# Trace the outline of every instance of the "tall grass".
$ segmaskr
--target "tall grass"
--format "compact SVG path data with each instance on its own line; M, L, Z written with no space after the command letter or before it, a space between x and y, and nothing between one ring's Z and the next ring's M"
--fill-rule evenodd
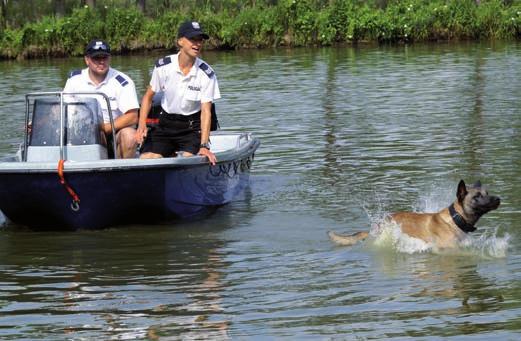
M95 9L84 7L74 10L70 16L63 18L45 17L38 22L27 24L20 29L7 29L0 33L0 58L26 58L46 56L60 56L81 55L86 44L91 38L100 37L107 39L117 54L147 49L164 48L169 49L175 46L177 26L186 19L195 19L201 22L211 37L209 44L211 48L225 49L257 48L287 46L322 46L340 43L359 43L364 42L387 43L411 43L420 41L502 39L519 39L521 35L521 1L485 0L448 0L367 1L351 0L280 0L269 6L266 1L257 6L255 1L249 1L241 6L223 7L217 12L208 7L185 6L176 12L165 12L154 18L146 17L135 8L105 8Z

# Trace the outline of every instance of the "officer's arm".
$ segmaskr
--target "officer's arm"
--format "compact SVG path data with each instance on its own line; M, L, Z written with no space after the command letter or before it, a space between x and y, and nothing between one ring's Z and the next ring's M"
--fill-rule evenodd
M211 108L212 102L207 102L205 103L201 103L201 144L207 144L209 141L210 134L211 120Z
M126 127L135 125L138 121L138 109L130 109L132 110L128 110L125 114L120 116L114 120L114 127L116 132L121 129ZM106 123L104 126L105 133L111 133L111 128L110 123Z
M139 112L139 121L136 136L137 142L141 143L147 134L146 120L151 109L152 104L152 100L155 93L149 85L142 99L141 106Z
M201 146L199 150L198 155L202 155L207 157L211 165L215 165L217 161L216 157L213 152L211 152L206 145L209 143L210 130L211 118L211 106L212 102L207 102L205 103L201 103Z

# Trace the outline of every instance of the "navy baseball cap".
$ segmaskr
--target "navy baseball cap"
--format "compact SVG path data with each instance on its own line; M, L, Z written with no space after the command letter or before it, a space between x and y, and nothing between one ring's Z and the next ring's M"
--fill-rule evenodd
M209 39L209 36L205 33L203 31L201 26L198 22L194 21L186 21L181 24L178 31L178 39L184 37L191 39L192 38L199 36L203 38L204 39Z
M85 50L85 55L91 57L97 56L100 55L110 55L110 46L105 41L97 39L98 40L92 40L87 46Z

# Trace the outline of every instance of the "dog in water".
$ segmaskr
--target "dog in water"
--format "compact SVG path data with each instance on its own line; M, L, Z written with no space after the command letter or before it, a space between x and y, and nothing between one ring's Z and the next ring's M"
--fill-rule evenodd
M453 248L457 246L459 241L463 240L468 232L472 232L476 230L475 224L483 215L490 211L497 209L500 204L500 197L489 195L486 189L481 186L481 182L477 181L472 187L467 187L462 179L457 186L456 200L448 207L436 213L397 212L389 215L388 219L398 224L402 232L411 237L419 239L432 244L439 248ZM342 245L353 245L369 236L369 232L360 232L350 235L341 235L329 230L328 234L331 240L336 243Z

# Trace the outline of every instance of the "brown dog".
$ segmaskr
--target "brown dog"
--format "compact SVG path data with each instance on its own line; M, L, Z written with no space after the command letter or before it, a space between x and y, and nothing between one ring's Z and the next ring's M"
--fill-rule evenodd
M411 237L420 239L428 243L431 243L439 248L454 248L465 237L466 233L476 231L474 224L478 221L481 216L490 211L497 209L500 204L500 197L489 195L487 191L482 187L479 180L472 187L467 188L463 180L458 183L456 202L436 213L427 213L401 212L393 213L388 217L400 226L402 232ZM360 232L350 235L339 235L329 230L328 235L333 242L343 245L353 245L359 241L363 240L369 236L369 232Z

